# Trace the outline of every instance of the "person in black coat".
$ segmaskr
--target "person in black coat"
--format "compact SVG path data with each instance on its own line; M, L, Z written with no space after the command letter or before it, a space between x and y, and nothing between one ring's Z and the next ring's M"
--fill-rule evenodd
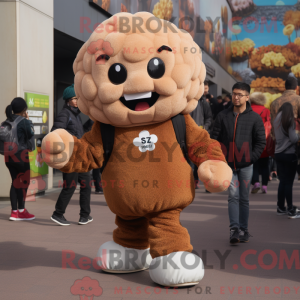
M265 147L266 143L265 131L263 121L259 115L253 111L249 102L250 87L247 83L238 82L233 86L232 105L227 109L219 113L215 121L211 136L211 138L216 140L221 143L222 149L227 161L233 172L233 176L229 188L228 207L230 223L230 243L233 244L240 242L248 242L250 235L248 231L249 205L249 194L253 170L253 163L259 159Z
M197 106L194 111L190 113L191 117L193 118L197 125L206 130L210 133L211 127L212 127L213 117L211 108L210 103L209 101L206 101L206 95L208 95L209 89L209 85L207 81L205 81L204 84L204 93L200 99L199 100Z
M198 126L206 130L210 133L211 126L213 121L212 114L210 106L206 100L206 97L203 95L199 100L197 106L194 111L193 110L190 114L193 119ZM197 171L198 169L192 162L191 164L191 168L192 166L194 176L195 184L195 189L198 189L199 180Z
M215 119L217 114L218 104L217 100L211 95L210 94L206 94L206 100L209 105L211 109L213 120Z
M93 219L90 215L91 177L89 172L84 173L63 173L63 188L58 198L51 220L58 224L65 226L71 224L65 219L64 214L77 186L78 181L80 184L80 218L78 224L83 225L93 221ZM77 105L77 99L74 88L74 84L66 89L63 94L63 99L65 100L65 104L62 110L55 119L54 124L51 131L58 129L64 129L79 139L83 136L84 130L80 114L81 113Z
M227 94L220 104L219 102L216 109L216 116L222 111L228 109L232 104L232 100L231 102L232 97L231 94Z
M199 100L197 106L194 111L193 110L190 114L198 126L206 130L210 133L212 123L213 119L212 112L210 106L206 100L206 96L202 96Z
M217 104L223 103L223 97L221 95L217 97Z

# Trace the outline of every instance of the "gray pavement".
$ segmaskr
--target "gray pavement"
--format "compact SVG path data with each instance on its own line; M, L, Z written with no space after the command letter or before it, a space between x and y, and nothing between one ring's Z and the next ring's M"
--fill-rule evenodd
M58 194L58 189L26 204L27 209L37 217L34 221L22 222L9 222L10 206L8 202L0 202L0 291L1 299L24 300L73 299L92 300L75 295L71 288L76 280L86 277L97 280L102 289L102 295L93 299L191 299L209 299L213 300L224 299L300 299L300 264L299 260L300 236L300 219L291 220L284 216L276 216L277 181L272 181L269 185L269 191L267 195L260 194L250 195L250 212L249 231L253 235L250 242L233 246L229 244L229 225L227 209L227 193L209 194L204 192L203 187L196 191L196 197L193 203L185 209L181 216L181 223L188 229L194 249L203 260L206 266L204 279L194 288L166 289L157 285L151 281L148 271L128 274L108 274L95 268L92 263L101 244L112 239L112 232L115 228L114 215L105 204L104 196L92 194L91 204L94 221L86 226L77 225L79 218L79 190L76 191L67 209L65 216L72 226L62 227L54 224L50 219ZM300 207L300 183L295 180L294 191L294 203Z

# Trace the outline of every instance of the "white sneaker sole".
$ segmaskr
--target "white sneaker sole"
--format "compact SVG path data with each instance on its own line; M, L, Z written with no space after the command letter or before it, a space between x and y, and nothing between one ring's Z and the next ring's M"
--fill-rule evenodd
M195 282L183 283L175 285L165 285L168 287L179 287L192 286L196 285L200 282L198 281Z
M62 226L68 226L71 224L66 224L60 223L60 222L56 220L51 217L51 220L58 224Z
M290 216L287 218L291 219L295 219L300 218L300 214L298 214L294 216Z
M143 271L149 269L149 267L146 268L134 270L114 270L106 269L102 269L102 271L109 273L117 273L121 274L132 273Z
M88 220L88 221L84 223L80 222L77 223L80 225L85 225L93 221L93 218L92 220Z
M30 221L28 220L34 220L35 218L36 217L24 219L25 218L18 218L10 217L9 220L16 221L28 221L26 220Z

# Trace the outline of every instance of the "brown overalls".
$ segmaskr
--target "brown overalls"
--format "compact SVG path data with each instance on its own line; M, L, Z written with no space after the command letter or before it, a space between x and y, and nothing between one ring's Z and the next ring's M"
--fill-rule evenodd
M115 242L125 247L139 249L145 249L150 247L152 258L179 251L192 251L188 232L180 223L179 219L181 211L193 201L195 195L194 180L191 168L184 158L183 154L177 141L171 119L158 124L126 128L116 127L113 151L102 175L102 183L106 200L109 207L116 215L116 224L118 228L114 230L113 237ZM75 146L69 163L60 170L63 172L85 172L102 166L103 160L103 149L99 122L95 122L91 131L87 133L79 140L74 136ZM186 140L190 159L198 166L208 159L225 161L219 142L211 139L206 131L198 127L189 115L185 115L186 127Z

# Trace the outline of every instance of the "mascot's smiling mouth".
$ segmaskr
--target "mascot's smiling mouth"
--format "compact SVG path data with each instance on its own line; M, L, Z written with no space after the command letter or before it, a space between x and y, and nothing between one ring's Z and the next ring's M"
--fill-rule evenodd
M121 102L129 109L135 111L143 111L148 109L153 106L156 102L160 95L158 93L154 92L142 92L144 93L128 94L124 94L120 99Z

